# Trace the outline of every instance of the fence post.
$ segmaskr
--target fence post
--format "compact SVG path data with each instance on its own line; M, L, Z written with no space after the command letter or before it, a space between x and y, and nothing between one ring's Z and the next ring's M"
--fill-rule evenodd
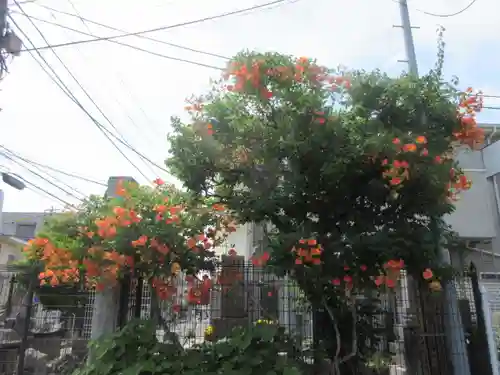
M91 339L94 340L98 339L104 335L112 333L116 329L116 325L118 316L118 312L120 288L115 286L115 287L106 286L103 290L95 293L95 300L92 318ZM110 177L108 181L108 187L106 193L106 197L114 198L118 198L117 189L119 188L119 184L125 182L130 183L136 181L130 177ZM94 354L90 352L89 359L91 360Z
M471 375L468 353L461 315L459 310L457 293L453 281L447 281L444 287L444 292L446 296L445 301L444 310L446 315L444 320L445 322L445 330L451 354L451 360L455 375ZM445 264L451 264L450 255L449 250L444 248L442 254L443 259Z
M486 332L489 351L490 363L492 370L492 375L499 375L499 367L497 350L497 346L495 340L495 333L493 329L491 311L489 303L487 296L487 292L484 285L480 285L480 289L482 305L484 316Z
M34 284L33 275L30 274L30 281L28 286L28 290L23 300L21 314L25 315L24 317L21 315L22 318L24 318L24 325L22 331L22 335L20 344L19 348L19 352L17 366L17 375L23 375L24 373L25 352L26 352L28 344L28 337L30 329L31 323L31 316L33 300L34 292Z

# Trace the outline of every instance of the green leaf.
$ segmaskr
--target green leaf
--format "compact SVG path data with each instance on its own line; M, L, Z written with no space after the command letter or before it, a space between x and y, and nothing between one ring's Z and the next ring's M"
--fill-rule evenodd
M220 342L215 345L214 349L216 352L218 354L224 357L225 357L229 356L232 352L233 351L233 347L227 342Z
M142 363L138 363L134 365L133 366L126 369L121 373L124 375L139 375L142 370L144 369L144 367Z
M278 327L274 324L268 324L262 323L264 324L257 324L255 328L255 332L257 337L261 338L264 341L270 342L273 341L275 335L276 335Z
M295 367L286 367L283 371L283 375L301 375L300 371Z

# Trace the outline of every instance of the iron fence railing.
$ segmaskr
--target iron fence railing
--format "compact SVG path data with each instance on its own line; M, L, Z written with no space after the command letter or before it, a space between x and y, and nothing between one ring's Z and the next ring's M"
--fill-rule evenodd
M119 324L123 325L132 318L155 318L158 322L157 337L161 340L167 330L177 333L185 348L204 341L208 327L215 337L223 337L237 326L247 326L260 319L269 319L278 322L303 345L305 358L318 361L314 353L324 338L333 335L331 323L320 310L314 309L306 300L297 284L289 277L279 278L259 267L241 261L224 265L212 274L199 274L195 279L181 275L171 280L171 296L166 302L156 298L146 281L132 280L127 288L128 298L122 298ZM87 344L91 334L94 292L81 292L51 293L35 290L30 315L26 316L26 289L19 285L13 272L0 272L0 374L14 375L18 366L21 341L25 340L24 374L61 374L83 362L87 352ZM370 356L361 360L372 372L377 368L378 373L428 375L454 375L454 356L465 355L450 350L443 293L435 293L403 274L398 287L388 293L380 293L377 297L377 309L370 313L358 314L363 320L358 334L365 347L370 348ZM462 325L467 343L468 358L483 358L485 336L481 331L476 294L477 277L470 273L454 284L458 295ZM470 360L471 374L488 375L487 367L474 360ZM351 366L344 375L366 373L366 369ZM23 338L25 324L29 324L28 334ZM371 335L362 330L370 330Z

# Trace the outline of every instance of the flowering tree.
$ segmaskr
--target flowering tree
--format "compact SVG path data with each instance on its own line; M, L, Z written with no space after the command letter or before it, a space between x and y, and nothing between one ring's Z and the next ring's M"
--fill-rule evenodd
M419 79L408 76L392 78L378 72L334 70L320 66L313 59L291 57L273 53L242 53L234 58L223 77L207 95L193 98L186 109L192 119L185 123L177 118L172 121L171 154L168 164L189 189L204 197L212 197L232 210L242 222L271 223L273 228L268 234L269 250L253 258L255 265L269 264L278 273L288 273L297 280L313 305L327 310L336 340L331 347L333 368L338 372L341 365L356 356L359 347L357 325L360 318L355 296L381 287L393 289L402 269L436 289L440 287L438 249L444 239L450 247L457 240L441 218L453 211L453 203L459 192L470 187L470 183L452 158L457 147L477 147L484 139L474 119L481 105L480 96L470 89L461 93L451 85L443 84L438 69ZM352 327L352 332L340 332L340 325ZM346 315L351 324L343 324Z
M48 222L43 232L28 244L24 250L28 262L36 264L41 270L39 275L40 285L48 287L81 285L99 290L107 286L115 285L124 277L128 275L146 280L156 291L159 298L165 300L176 295L175 278L182 272L191 280L197 277L200 270L212 270L215 264L213 249L233 228L229 225L231 221L220 204L213 204L211 199L192 201L189 195L164 184L162 180L155 180L156 188L139 187L134 184L119 184L116 193L118 197L112 199L90 198L78 211L56 216Z

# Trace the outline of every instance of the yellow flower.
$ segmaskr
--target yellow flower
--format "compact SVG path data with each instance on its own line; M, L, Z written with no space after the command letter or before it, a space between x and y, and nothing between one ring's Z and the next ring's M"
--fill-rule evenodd
M214 330L213 326L209 325L205 330L205 335L208 336L212 335L214 331Z

